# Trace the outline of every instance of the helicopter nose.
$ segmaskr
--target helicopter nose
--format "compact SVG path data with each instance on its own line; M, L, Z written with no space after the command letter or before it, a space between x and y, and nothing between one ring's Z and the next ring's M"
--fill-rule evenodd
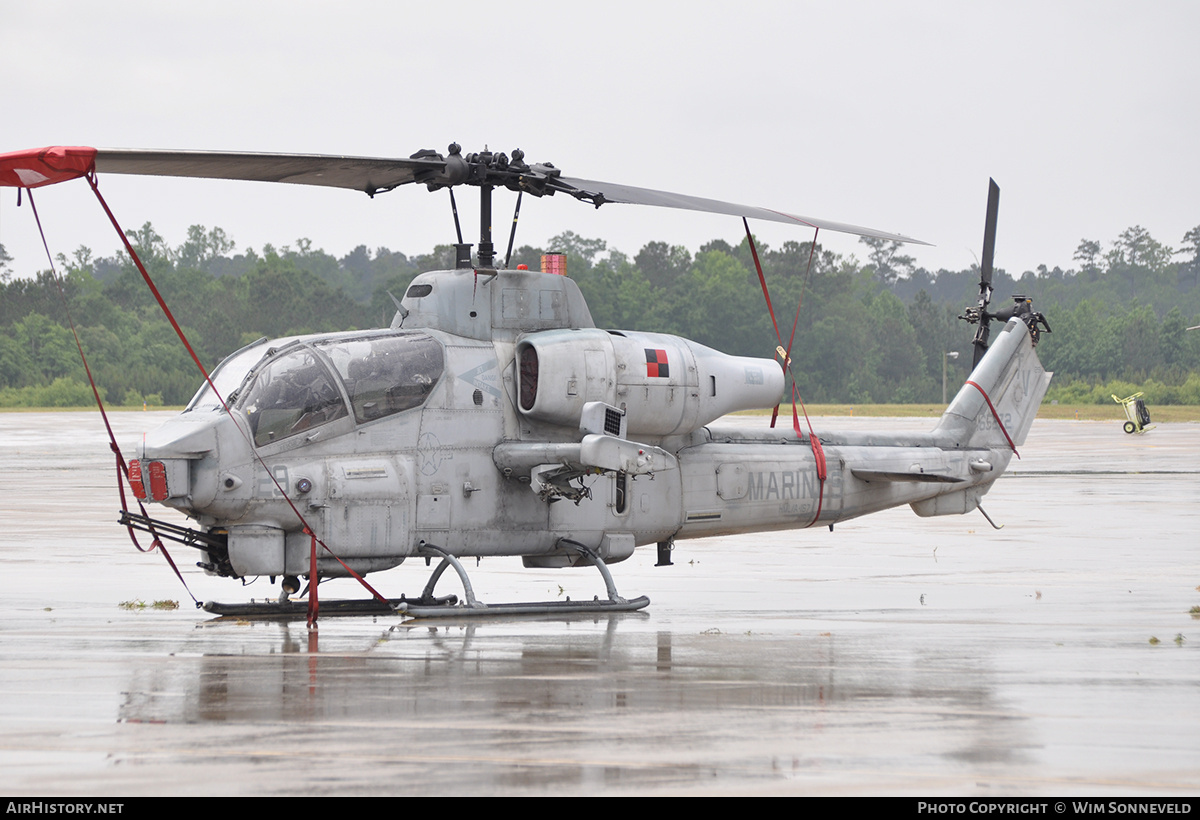
M138 447L139 457L129 462L129 479L134 495L140 500L157 502L184 510L199 511L208 506L216 492L215 470L206 466L215 463L218 453L230 449L230 436L224 435L225 427L232 427L232 421L225 412L193 412L184 412L147 434Z
M200 458L213 450L216 446L217 436L215 418L210 414L185 413L166 422L160 427L146 435L140 448L142 458L151 461L156 459L179 460L185 461Z
M190 418L186 413L169 421L145 436L139 448L140 457L129 461L129 482L134 495L140 500L175 504L191 495L189 463L210 453L216 447L216 433L210 419Z

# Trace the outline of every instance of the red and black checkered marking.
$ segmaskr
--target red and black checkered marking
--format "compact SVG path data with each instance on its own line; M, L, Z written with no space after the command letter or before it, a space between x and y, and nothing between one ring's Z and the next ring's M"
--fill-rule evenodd
M669 378L669 364L666 350L661 349L645 349L647 365L647 377Z

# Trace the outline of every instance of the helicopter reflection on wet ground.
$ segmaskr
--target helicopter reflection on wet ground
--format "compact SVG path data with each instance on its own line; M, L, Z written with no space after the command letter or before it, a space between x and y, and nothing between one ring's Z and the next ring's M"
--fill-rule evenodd
M566 620L504 620L473 625L378 618L327 619L311 634L303 624L215 620L197 611L160 556L137 554L117 525L113 462L95 413L0 414L0 562L0 787L5 793L103 795L810 793L973 795L1195 793L1200 786L1199 621L1188 613L1199 604L1200 426L1164 424L1144 436L1126 436L1118 423L1036 422L1015 466L984 500L999 532L977 514L921 520L905 508L817 531L680 541L671 568L655 568L652 548L612 568L621 593L652 598L647 613ZM515 559L490 559L472 572L476 593L489 602L604 594L594 570L523 570ZM172 550L197 598L231 601L278 594L264 579L248 587L202 575L183 546ZM385 595L417 591L427 579L423 561L370 578ZM817 429L930 428L931 420L823 419ZM122 443L159 423L168 413L116 413ZM361 596L355 584L340 581L322 587L323 598ZM152 608L160 599L179 600L177 611Z

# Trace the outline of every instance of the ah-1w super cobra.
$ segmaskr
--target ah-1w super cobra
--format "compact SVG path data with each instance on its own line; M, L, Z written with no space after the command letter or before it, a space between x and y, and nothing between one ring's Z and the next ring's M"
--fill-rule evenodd
M932 432L817 435L712 424L728 412L777 406L785 394L785 370L777 360L729 356L677 336L596 328L578 286L566 276L497 266L491 231L491 193L498 186L540 197L561 192L591 204L632 203L722 213L904 241L909 237L713 200L563 176L552 164L527 164L521 152L465 154L453 144L446 155L424 150L404 159L207 152L59 149L0 156L0 181L34 188L70 155L81 174L116 173L284 182L351 188L373 195L415 182L434 190L469 185L481 188L481 234L476 261L459 235L457 268L421 274L411 282L389 328L260 341L227 356L180 415L147 436L128 473L136 494L184 512L195 524L188 529L128 514L125 521L198 548L205 571L230 578L283 577L284 600L300 581L386 570L416 556L441 560L422 596L392 603L413 615L444 613L446 599L433 598L434 584L448 566L458 571L467 593L462 613L496 611L477 602L459 558L518 555L527 567L597 566L605 577L610 600L529 605L535 611L638 609L649 600L620 598L605 565L628 559L638 546L657 544L664 564L676 538L824 526L907 503L921 517L975 511L1025 438L1050 381L1033 350L1045 321L1022 297L1009 309L988 313L998 190L989 199L979 304L962 317L978 324L975 368ZM995 340L988 333L992 319L1005 321Z

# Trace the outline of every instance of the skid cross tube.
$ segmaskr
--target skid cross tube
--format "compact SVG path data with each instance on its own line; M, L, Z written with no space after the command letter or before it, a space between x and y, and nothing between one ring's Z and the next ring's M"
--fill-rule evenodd
M434 600L433 594L434 588L447 567L453 567L463 585L465 600L464 606L471 608L477 608L485 606L475 598L472 586L464 567L453 555L439 547L422 542L417 554L425 554L425 557L440 556L441 560L426 585L419 600L421 604Z
M578 553L599 570L604 580L609 600L615 603L628 603L617 592L612 576L603 560L592 550L582 544L569 539L562 539L559 544Z
M419 599L405 600L396 607L397 611L414 618L470 618L512 615L546 615L591 614L606 612L631 612L645 608L651 602L644 596L629 600L619 595L612 577L603 559L593 549L565 537L558 542L561 548L577 553L600 571L605 583L608 599L602 601L598 596L590 601L553 601L486 604L477 600L464 567L459 560L443 548L423 541L418 548L418 555L431 559L437 556L441 558ZM461 604L451 596L441 599L435 599L432 592L446 569L453 567L463 584L465 600Z

